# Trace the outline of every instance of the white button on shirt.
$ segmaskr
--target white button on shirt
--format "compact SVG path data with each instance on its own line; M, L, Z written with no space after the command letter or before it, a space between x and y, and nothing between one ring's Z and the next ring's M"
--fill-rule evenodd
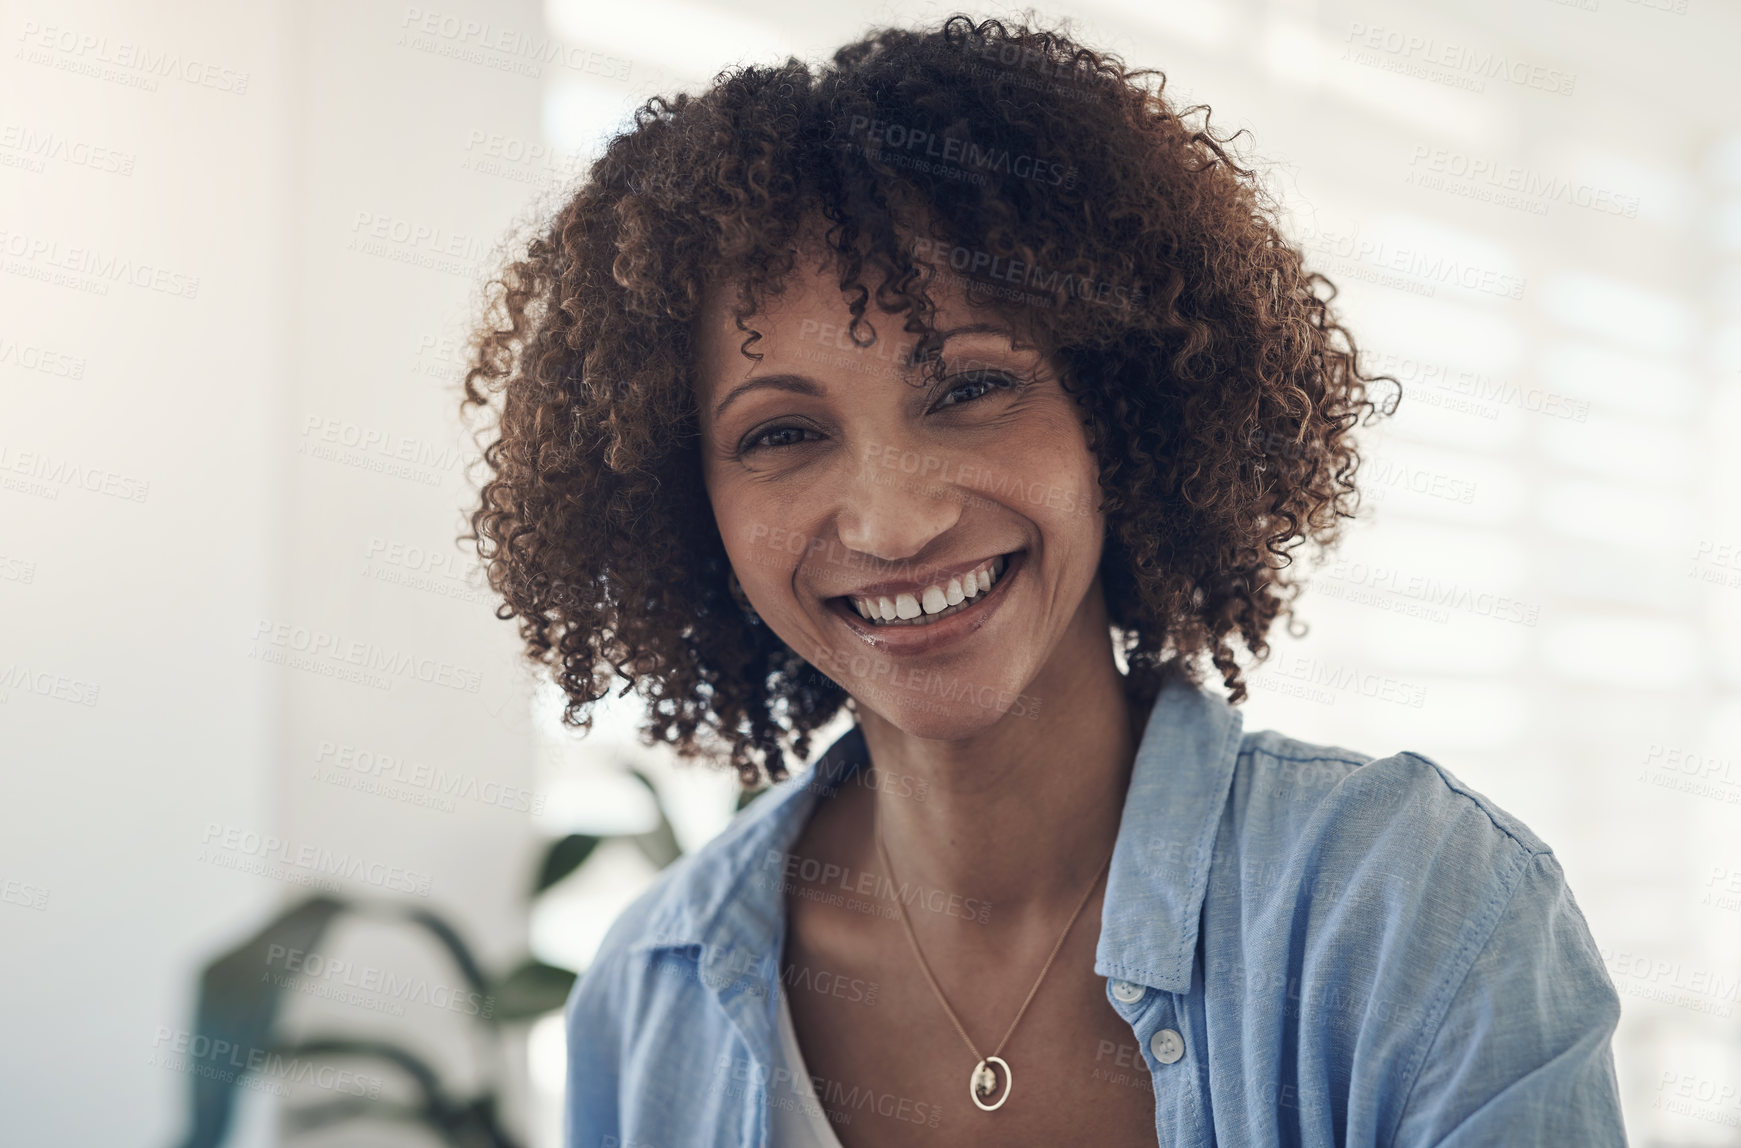
M1144 994L1144 987L1124 980L1113 979L1110 986L1113 997L1123 1003L1132 1003L1140 999Z
M1174 1063L1184 1055L1184 1045L1182 1037L1177 1031L1170 1029L1160 1029L1152 1035L1149 1042L1151 1051L1158 1061L1165 1065Z

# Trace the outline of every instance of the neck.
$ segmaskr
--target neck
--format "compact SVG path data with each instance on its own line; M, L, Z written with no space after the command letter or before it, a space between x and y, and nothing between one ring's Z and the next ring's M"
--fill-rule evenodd
M1145 715L1131 700L1113 657L1103 605L1070 629L1082 639L1062 644L1026 693L1041 700L1039 718L1007 714L986 728L962 739L942 740L913 737L867 709L859 714L873 773L862 790L865 859L882 870L873 832L879 827L898 881L990 903L993 915L1007 924L1033 916L1069 914L1113 848Z

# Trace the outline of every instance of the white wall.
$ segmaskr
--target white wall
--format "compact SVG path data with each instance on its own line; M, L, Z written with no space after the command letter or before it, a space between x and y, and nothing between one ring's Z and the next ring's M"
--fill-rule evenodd
M538 137L542 79L440 53L443 37L407 41L403 5L10 5L3 19L5 89L0 354L0 605L9 688L0 709L0 877L12 892L0 909L5 993L0 1059L9 1140L47 1144L165 1144L181 1133L187 1074L153 1063L159 1029L189 1026L195 968L306 890L287 879L303 846L362 864L343 892L427 906L453 918L496 967L524 952L531 815L469 796L530 785L527 697L511 630L468 585L454 537L468 489L445 340L463 337L482 267L524 203L524 186L468 170L470 132ZM451 986L454 973L384 929L357 926L335 934L323 952ZM331 677L346 661L317 652L299 666L265 662L280 627L330 633L390 666L372 684ZM413 1001L393 1024L432 1043L453 1073L473 1072L463 1018ZM385 797L331 782L341 746L405 760L401 795ZM382 1027L379 1009L305 996L293 1006L299 1023L351 1030ZM541 13L530 5L494 4L487 17L497 28L541 34ZM102 278L116 257L169 272L153 288ZM95 491L36 472L32 454L84 468ZM458 777L459 793L431 806L417 764ZM273 876L235 869L260 857L254 834L284 842ZM399 869L428 880L427 897L389 891ZM268 1110L250 1104L249 1139L274 1141ZM41 279L72 263L87 290ZM419 680L439 668L462 689Z

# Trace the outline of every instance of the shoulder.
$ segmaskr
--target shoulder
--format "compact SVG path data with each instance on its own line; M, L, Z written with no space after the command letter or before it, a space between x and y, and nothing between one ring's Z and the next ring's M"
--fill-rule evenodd
M1240 839L1254 838L1280 852L1311 851L1324 863L1343 866L1384 865L1405 873L1443 865L1487 863L1469 876L1501 881L1516 876L1533 856L1552 853L1550 847L1520 819L1428 755L1404 750L1381 758L1335 745L1319 745L1264 729L1243 737L1229 797L1229 818Z
M1421 1073L1417 1097L1449 1082L1440 1078L1479 1046L1494 1062L1485 1072L1520 1074L1558 1049L1577 1049L1599 1085L1603 1042L1618 1018L1619 1002L1598 947L1551 847L1516 816L1432 758L1408 750L1378 758L1263 731L1244 738L1217 846L1223 862L1221 919L1239 929L1255 949L1285 963L1327 1001L1325 1025L1384 1051L1406 1081ZM1488 1024L1487 1046L1472 1033Z
M1496 955L1518 973L1550 949L1517 941L1568 926L1589 939L1553 850L1520 819L1424 754L1405 750L1378 759L1340 746L1315 745L1266 730L1244 738L1216 847L1221 874L1215 886L1223 906L1252 934L1292 935L1311 954L1341 964L1336 976L1355 979L1366 992L1388 990L1429 1029L1489 944L1514 947ZM1580 957L1595 954L1593 942L1580 948Z

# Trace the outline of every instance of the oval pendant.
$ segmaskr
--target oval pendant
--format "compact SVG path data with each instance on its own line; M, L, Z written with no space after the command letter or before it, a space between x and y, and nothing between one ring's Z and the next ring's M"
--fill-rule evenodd
M1008 1064L1001 1057L993 1056L978 1062L970 1080L970 1097L981 1110L992 1111L1002 1106L1009 1096L1013 1083L1013 1074ZM991 1063L1002 1067L1003 1085L995 1103L986 1103L984 1098L998 1092L997 1075L991 1068Z

